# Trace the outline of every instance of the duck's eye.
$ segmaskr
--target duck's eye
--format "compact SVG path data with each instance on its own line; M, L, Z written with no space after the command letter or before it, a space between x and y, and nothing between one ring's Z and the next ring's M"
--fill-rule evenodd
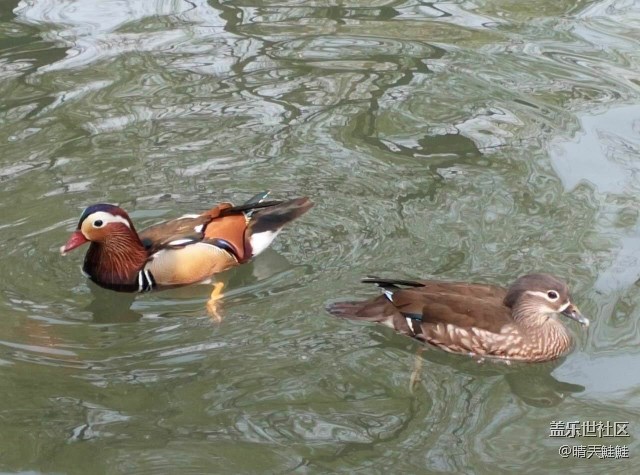
M558 293L555 291L551 290L547 292L547 297L550 299L548 300L554 301L558 299L559 297Z
M93 226L96 228L98 228L102 227L104 223L103 220L98 219L93 222Z

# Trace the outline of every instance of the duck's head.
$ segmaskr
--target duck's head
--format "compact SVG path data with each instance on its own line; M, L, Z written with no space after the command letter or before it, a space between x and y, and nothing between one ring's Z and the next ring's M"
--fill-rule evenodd
M111 204L105 204L102 203L89 206L83 212L80 218L76 229L72 234L64 246L60 247L60 252L64 255L68 252L88 242L101 243L105 242L110 238L124 233L131 234L134 230L133 224L127 213L119 207Z
M587 327L590 321L584 317L573 302L569 289L565 282L549 274L530 274L519 278L510 286L503 303L512 309L515 319L544 319L556 314L561 314Z

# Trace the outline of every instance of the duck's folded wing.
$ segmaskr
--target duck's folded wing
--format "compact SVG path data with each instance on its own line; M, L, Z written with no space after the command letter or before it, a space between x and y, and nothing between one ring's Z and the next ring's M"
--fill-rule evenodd
M427 287L423 288L402 289L393 293L391 297L394 307L406 317L420 321L422 325L451 325L461 328L476 328L499 333L504 326L513 324L510 309L504 306L500 297L485 292L479 297L475 295L477 288L466 294L462 294L449 289L436 291Z
M368 283L374 283L384 289L386 299L405 317L428 324L449 324L463 328L475 327L490 331L499 332L504 325L513 323L510 310L502 304L507 290L497 286L459 282L449 282L425 280L421 281L414 281L373 278L363 280Z
M207 224L211 221L211 217L204 215L189 215L177 219L157 224L145 229L138 234L143 244L151 255L163 249L180 247L202 241L204 237L204 230Z
M242 246L241 242L237 242L240 231L244 232L246 225L245 212L252 207L262 207L262 203L246 204L235 207L230 203L220 203L220 204L201 214L192 214L183 216L179 218L157 224L145 229L139 233L140 239L150 255L165 249L174 249L204 241L214 241L218 239L226 240L231 238L234 246Z

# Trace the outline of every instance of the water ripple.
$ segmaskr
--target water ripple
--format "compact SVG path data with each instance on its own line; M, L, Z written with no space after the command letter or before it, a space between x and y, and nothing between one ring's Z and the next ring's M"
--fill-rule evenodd
M456 2L376 1L325 2L157 1L112 0L26 1L0 6L0 315L0 361L3 470L55 472L197 473L382 472L511 472L533 467L548 471L577 471L557 456L556 440L548 438L549 420L638 420L637 378L629 376L639 357L637 177L638 7L629 1ZM589 333L576 331L577 350L554 366L493 368L430 351L384 328L332 319L322 309L328 300L372 296L376 291L358 282L366 274L411 278L431 276L505 284L531 269L565 276L581 309L593 319ZM280 235L271 250L224 276L223 323L213 323L204 312L210 287L198 286L139 296L116 294L92 286L78 273L83 251L62 260L57 253L86 204L104 201L122 204L140 227L221 201L239 202L266 188L276 197L309 195L317 206ZM632 455L638 450L637 428L629 442Z

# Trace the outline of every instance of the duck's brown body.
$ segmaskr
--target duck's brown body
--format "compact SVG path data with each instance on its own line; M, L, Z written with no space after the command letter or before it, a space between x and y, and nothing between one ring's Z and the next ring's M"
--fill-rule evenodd
M378 284L385 290L384 294L369 301L335 303L328 308L331 313L340 317L381 323L405 334L450 352L526 361L544 361L556 358L568 352L572 345L571 335L556 314L561 313L584 324L588 322L571 302L568 289L564 283L553 277L545 274L533 274L520 279L508 289L489 285L453 282L368 279L364 281ZM552 301L547 295L557 296Z
M61 251L67 252L88 241L91 243L84 262L83 271L95 282L104 287L121 291L141 291L186 285L202 281L229 268L246 262L266 248L285 224L300 216L313 206L307 197L284 202L274 201L265 202L263 193L243 205L235 207L229 203L223 203L201 214L185 216L149 227L138 234L126 212L117 206L102 204L94 205L86 209L81 218L78 227Z

